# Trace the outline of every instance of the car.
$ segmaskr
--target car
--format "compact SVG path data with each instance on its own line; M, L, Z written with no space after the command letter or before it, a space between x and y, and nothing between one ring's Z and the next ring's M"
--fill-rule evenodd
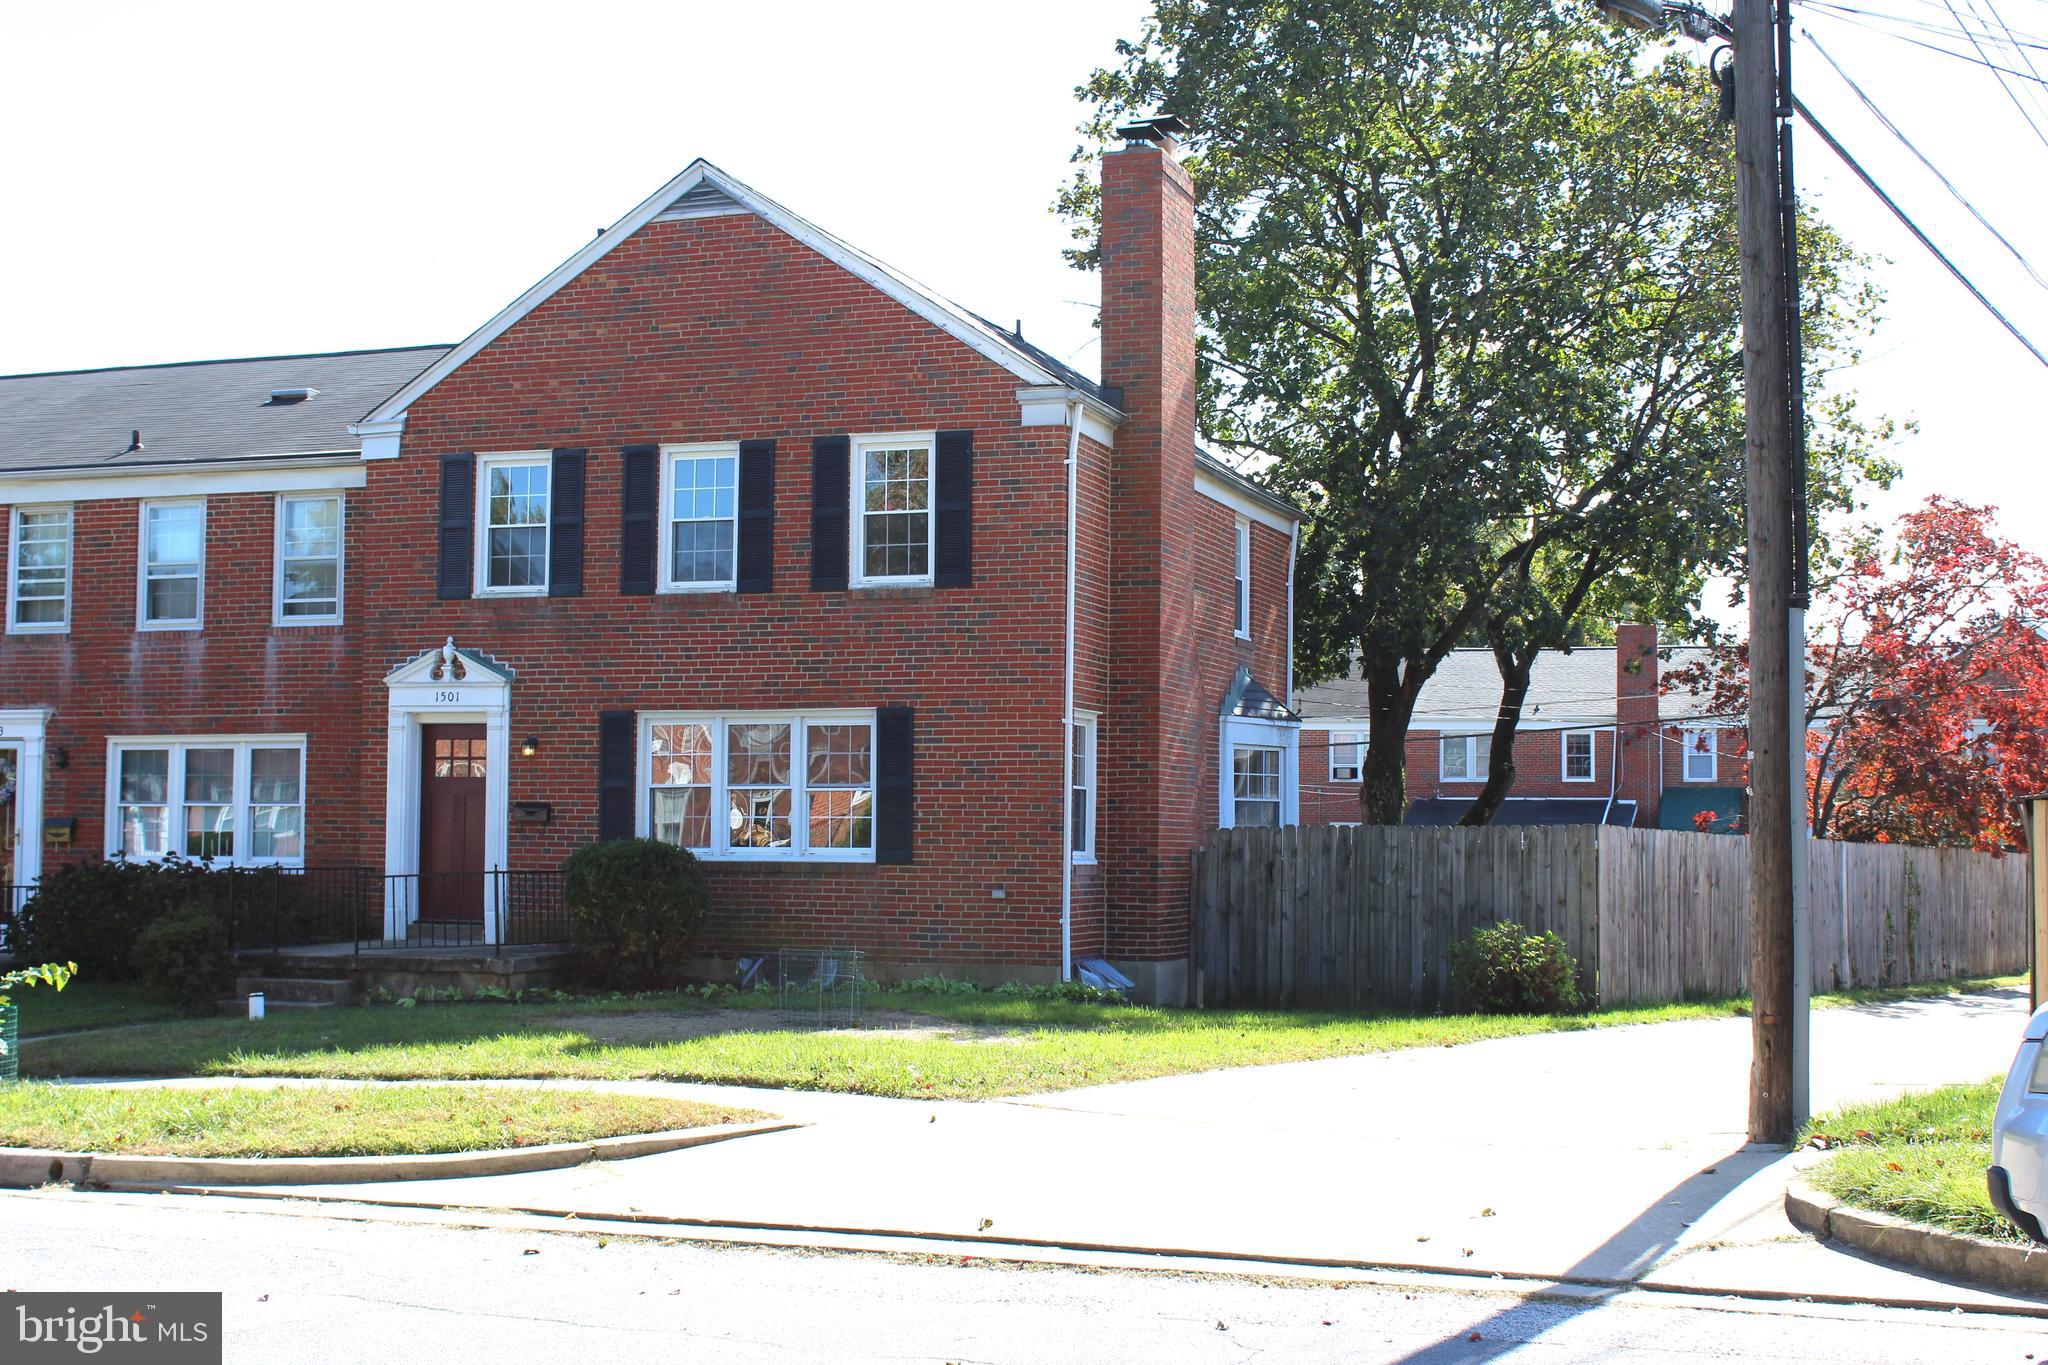
M2048 1003L2033 1012L1998 1100L1992 1131L1992 1164L1985 1173L1990 1202L2036 1243L2048 1244L2041 1219L2048 1216Z

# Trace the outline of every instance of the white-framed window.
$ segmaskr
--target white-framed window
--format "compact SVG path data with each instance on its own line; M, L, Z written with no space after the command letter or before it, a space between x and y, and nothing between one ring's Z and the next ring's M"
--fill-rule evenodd
M344 503L340 493L280 495L277 500L274 587L274 622L275 626L335 624L342 620L342 570Z
M206 522L206 503L202 498L171 501L145 501L140 508L138 591L138 629L191 629L202 625Z
M713 858L872 861L874 856L874 714L872 710L732 714L642 713L639 719L640 786L639 819L641 833Z
M736 582L738 443L663 447L661 506L663 510L660 589L665 592L733 590Z
M478 456L477 466L476 592L481 596L545 595L548 589L552 459L548 451Z
M118 738L109 741L107 855L156 860L170 855L238 865L299 864L304 860L305 744L301 736L245 736L235 737Z
M934 432L854 437L852 442L851 567L854 586L932 583Z
M1356 783L1362 781L1362 766L1367 736L1361 732L1331 732L1329 736L1328 777L1331 782Z
M1595 776L1595 735L1593 731L1566 731L1562 736L1562 779L1566 781L1593 781Z
M1251 567L1250 560L1250 521L1240 517L1235 524L1234 557L1234 607L1235 615L1234 634L1239 638L1250 638Z
M1466 734L1462 735L1445 735L1440 738L1440 780L1447 782L1484 782L1490 766L1491 734Z
M1682 780L1689 782L1714 782L1717 777L1718 748L1716 730L1711 727L1690 727L1679 730L1680 747L1682 756Z
M1233 802L1233 825L1237 827L1279 827L1283 818L1283 771L1284 749L1276 746L1234 744L1231 748L1231 786Z
M73 512L70 506L26 507L13 508L10 533L7 631L14 633L56 633L68 630L70 601Z
M1077 711L1070 732L1071 756L1071 856L1075 863L1092 863L1096 861L1096 815L1098 719L1094 714Z

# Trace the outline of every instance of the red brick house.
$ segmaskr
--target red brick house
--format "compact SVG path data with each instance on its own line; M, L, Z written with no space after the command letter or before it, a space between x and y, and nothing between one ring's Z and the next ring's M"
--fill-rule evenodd
M696 162L456 346L0 378L0 515L10 591L0 650L0 752L16 884L77 857L203 855L235 863L368 868L381 879L386 936L402 941L423 921L468 924L485 943L507 933L503 871L545 873L586 842L636 833L692 846L707 863L715 905L701 942L709 960L785 946L861 947L881 970L1051 979L1082 958L1108 958L1159 999L1182 991L1188 853L1218 822L1295 818L1298 721L1288 707L1294 510L1196 449L1192 194L1167 121L1148 122L1105 158L1101 383L914 283L709 164Z
M1692 830L1697 812L1709 812L1724 831L1739 820L1748 775L1740 724L1707 713L1701 700L1662 687L1659 667L1700 657L1700 646L1659 647L1654 626L1624 624L1616 628L1616 645L1540 655L1515 740L1516 781L1496 823L1587 823ZM1456 824L1487 779L1491 731L1500 696L1499 672L1488 649L1454 650L1424 686L1406 743L1408 824ZM1303 689L1296 700L1302 718L1300 797L1304 823L1356 823L1366 724L1364 682L1339 679Z

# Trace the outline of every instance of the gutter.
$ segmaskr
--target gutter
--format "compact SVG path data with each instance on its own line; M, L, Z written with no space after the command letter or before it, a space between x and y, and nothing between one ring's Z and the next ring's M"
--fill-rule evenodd
M223 472L232 470L295 467L321 463L352 464L359 458L358 450L341 450L267 454L227 458L151 461L87 465L65 464L0 468L0 483L24 481L45 481L54 477L89 479L119 477L141 473L166 472Z
M1073 829L1073 743L1075 680L1078 451L1082 402L1070 398L1066 405L1068 444L1066 459L1066 559L1063 722L1060 746L1063 767L1061 841L1061 915L1062 981L1072 979Z

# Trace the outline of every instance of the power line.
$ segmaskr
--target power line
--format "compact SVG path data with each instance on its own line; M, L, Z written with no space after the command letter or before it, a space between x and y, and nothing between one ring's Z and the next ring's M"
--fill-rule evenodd
M1834 7L1838 12L1827 12L1822 16L1913 46L1958 60L2039 84L2048 85L2047 80L1973 56L1889 30L1839 12L1839 7Z
M1884 22L1906 26L1925 33L1947 37L1971 37L1974 30L1869 9L1854 5L1836 3L1832 0L1800 0L1800 8L1827 11L1842 15L1855 15ZM2018 35L2006 28L2006 39L2002 40L1987 26L1974 32L1976 36L1992 39L1995 45L2048 50L2048 39L2039 38L2032 34Z
M1808 125L1912 234L1977 301L1996 320L2044 366L2048 368L2048 356L2026 336L1930 238L1814 115L1804 103L1795 96L1793 102L1798 112Z
M2025 103L2007 83L2005 75L1994 68L1994 76L2001 88L2019 112L2023 120L2045 148L2048 148L2048 134L2044 132ZM1965 29L1968 40L1987 66L1991 65L1989 57L1975 33ZM1956 11L1952 0L1943 0L1950 12L1956 19L1958 26L1962 25L1961 16Z
M1884 128L1891 133L1994 238L2010 253L2037 285L2048 290L2048 283L2027 258L1919 148L1894 121L1879 108L1863 89L1811 33L1802 26L1801 33Z
M2034 77L2040 79L2040 71L2026 49L2030 47L2039 47L2048 51L2048 45L2037 43L2023 43L2006 22L1993 0L1985 0L1985 9L2005 34L2007 46L2011 48ZM2042 97L2038 91L2028 90L2037 111L2044 110ZM1974 0L1970 0L1974 14L1975 7Z

